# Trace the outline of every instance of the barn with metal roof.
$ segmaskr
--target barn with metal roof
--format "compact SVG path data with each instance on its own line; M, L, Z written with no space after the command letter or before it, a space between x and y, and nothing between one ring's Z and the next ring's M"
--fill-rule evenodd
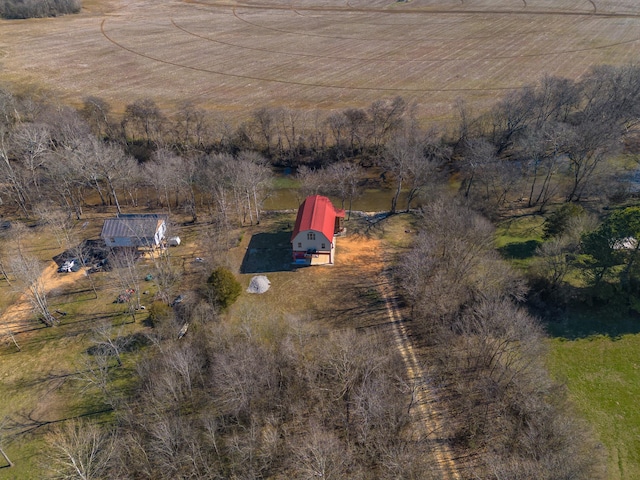
M166 232L168 216L163 214L120 214L116 218L106 219L100 236L108 247L156 247L161 245Z
M293 254L293 262L297 264L308 265L333 264L335 257L335 238L342 230L341 220L345 217L345 211L334 207L329 198L317 194L306 198L300 206L291 239Z

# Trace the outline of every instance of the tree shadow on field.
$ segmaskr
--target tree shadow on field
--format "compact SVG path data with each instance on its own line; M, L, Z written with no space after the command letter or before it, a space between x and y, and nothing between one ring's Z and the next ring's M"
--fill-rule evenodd
M253 235L250 241L244 256L240 270L241 273L260 273L286 271L292 270L292 254L290 242L291 231L281 231L273 233L258 233Z
M618 310L604 307L597 308L585 306L576 306L564 313L553 317L543 317L542 321L546 331L552 337L567 340L605 336L615 341L626 335L640 334L640 316L633 312L628 312L623 309Z
M500 253L507 259L517 259L522 260L533 257L537 249L541 244L541 242L537 240L530 240L523 242L516 242L507 244L500 248L499 249Z

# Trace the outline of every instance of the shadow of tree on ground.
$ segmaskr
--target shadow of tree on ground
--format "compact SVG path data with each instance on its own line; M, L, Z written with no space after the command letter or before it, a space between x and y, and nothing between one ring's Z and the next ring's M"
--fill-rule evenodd
M516 242L507 244L497 250L507 259L518 259L522 260L533 257L537 248L541 245L541 242L537 240L530 240L523 242Z
M292 252L290 242L291 231L281 231L273 233L258 233L253 235L246 250L240 269L240 273L260 273L286 271L292 270Z
M603 335L615 340L627 334L640 334L640 314L632 310L627 303L625 298L615 297L606 302L593 299L585 288L567 288L564 293L571 298L563 307L549 308L543 310L533 309L532 313L540 318L545 329L551 337L572 340ZM547 304L552 306L552 301Z

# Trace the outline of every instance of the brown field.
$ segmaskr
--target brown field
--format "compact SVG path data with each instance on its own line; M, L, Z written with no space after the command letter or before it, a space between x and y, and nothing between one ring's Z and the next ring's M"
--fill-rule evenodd
M639 62L640 56L640 3L629 0L418 0L403 2L384 0L270 0L260 1L172 0L85 0L81 15L24 21L0 21L0 81L51 89L65 102L78 105L86 95L100 96L113 103L117 110L138 98L149 97L168 109L187 99L209 109L239 116L258 106L282 106L327 110L352 106L364 106L377 99L398 95L415 101L422 118L451 119L452 103L460 96L478 111L510 90L529 84L546 74L578 78L594 64Z

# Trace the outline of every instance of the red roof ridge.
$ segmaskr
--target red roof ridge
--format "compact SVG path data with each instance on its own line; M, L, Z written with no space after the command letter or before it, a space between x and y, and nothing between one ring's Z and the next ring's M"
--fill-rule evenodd
M345 217L345 211L340 209L335 208L328 197L315 194L307 197L299 207L295 225L291 238L292 242L296 236L302 231L307 230L313 230L321 232L326 236L329 241L333 241L335 222L335 217Z

